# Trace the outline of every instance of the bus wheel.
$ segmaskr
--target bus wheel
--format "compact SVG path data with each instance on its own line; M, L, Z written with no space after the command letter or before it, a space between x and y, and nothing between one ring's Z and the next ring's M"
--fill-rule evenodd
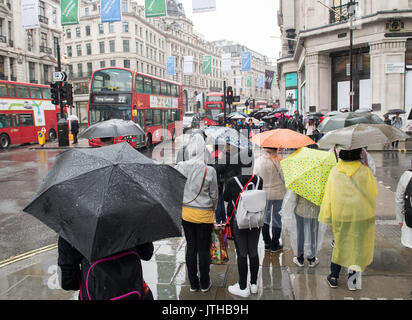
M146 145L148 149L154 148L153 147L152 136L150 133L147 137Z
M57 137L56 133L54 129L50 129L49 132L49 139L50 141L54 141Z
M7 149L10 145L10 139L8 135L6 134L1 134L0 137L0 149Z

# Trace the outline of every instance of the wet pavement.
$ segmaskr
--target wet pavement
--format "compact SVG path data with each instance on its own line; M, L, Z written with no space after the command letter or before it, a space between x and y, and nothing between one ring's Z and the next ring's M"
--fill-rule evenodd
M164 300L325 300L395 299L410 300L412 287L412 249L405 248L400 243L400 230L394 219L394 192L400 175L411 166L412 153L393 151L380 152L370 151L376 162L379 197L377 201L377 219L374 262L362 274L362 290L348 291L346 284L346 269L342 270L339 287L335 289L330 288L325 280L329 272L330 259L332 251L331 243L332 235L329 229L318 256L320 263L316 268L309 268L306 263L305 268L299 268L292 261L293 255L287 233L282 234L284 250L276 253L265 252L262 237L259 244L260 269L258 279L258 294L251 294L249 298L239 298L228 293L227 287L237 282L238 275L233 241L229 240L229 262L224 265L211 265L212 289L207 293L191 293L185 263L185 241L183 237L163 240L154 243L155 251L151 261L142 261L145 279L153 291L155 299ZM26 146L0 152L0 300L68 300L77 299L78 292L66 292L59 288L58 281L56 234L37 220L22 212L22 208L28 203L53 162L54 157L63 150L53 149L56 145L48 144L42 151L35 146ZM166 163L173 162L173 156L166 151L173 145L169 142L161 146L163 153L156 149L152 152L144 151L144 153ZM87 143L81 141L79 147L87 146Z

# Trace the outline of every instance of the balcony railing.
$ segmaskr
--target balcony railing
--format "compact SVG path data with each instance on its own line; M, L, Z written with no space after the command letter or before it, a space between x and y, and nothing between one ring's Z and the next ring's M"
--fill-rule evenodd
M340 6L333 7L331 8L335 11L330 11L330 22L331 24L339 22L348 21L349 19L349 7L350 3L347 3ZM355 11L357 8L358 2L353 2L351 3L355 6Z
M40 52L43 52L47 54L52 54L52 49L48 47L42 46L40 46Z
M0 42L5 43L7 43L7 39L6 36L2 35L0 35Z
M44 16L40 15L39 16L39 22L41 22L47 24L48 24L48 18Z

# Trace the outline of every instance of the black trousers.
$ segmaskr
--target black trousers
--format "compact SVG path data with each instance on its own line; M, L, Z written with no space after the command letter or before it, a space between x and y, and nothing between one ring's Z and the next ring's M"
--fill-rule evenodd
M238 229L236 220L235 219L231 221L232 234L234 238L237 256L237 260L239 277L239 283L240 289L244 290L247 286L248 264L247 260L249 256L249 261L251 277L250 284L257 284L257 279L259 268L258 244L260 233L260 228L246 229Z
M189 280L192 288L199 289L198 264L198 257L199 259L200 282L200 286L203 290L209 287L210 279L209 275L211 259L210 255L211 235L213 228L213 224L198 224L189 222L182 220L183 227L187 244L186 251L186 264L188 271Z

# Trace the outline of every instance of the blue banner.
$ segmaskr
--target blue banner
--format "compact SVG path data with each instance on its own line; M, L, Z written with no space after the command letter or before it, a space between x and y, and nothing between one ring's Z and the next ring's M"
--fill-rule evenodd
M121 9L120 0L101 0L101 22L110 22L121 21Z
M170 56L168 57L167 58L167 75L174 75L175 73L175 58L174 56Z
M258 78L258 87L263 87L264 85L264 77L263 75L259 75Z
M251 69L251 53L249 52L242 52L241 57L242 71L250 71Z

